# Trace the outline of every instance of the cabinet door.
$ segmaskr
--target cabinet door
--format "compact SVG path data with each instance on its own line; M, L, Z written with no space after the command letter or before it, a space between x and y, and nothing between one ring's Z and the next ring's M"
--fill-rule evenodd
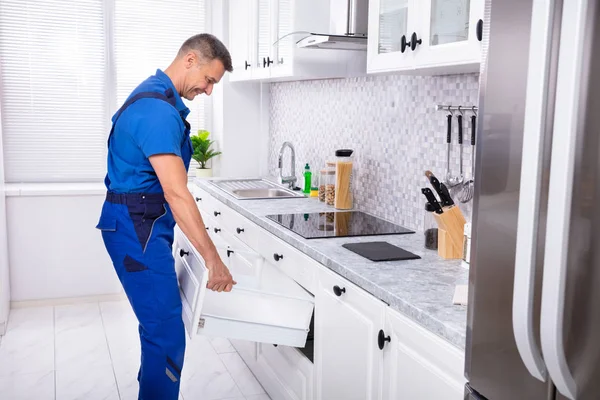
M270 71L274 61L272 49L273 39L273 0L255 0L251 4L255 5L251 11L253 14L254 22L252 27L254 39L252 43L253 62L252 79L265 79L270 77Z
M410 35L415 31L419 21L418 9L416 0L371 0L369 4L369 16L367 66L368 72L380 72L413 69L415 53L410 46Z
M481 44L478 33L479 21L483 16L484 0L428 0L421 3L422 9L421 13L422 19L421 27L416 33L421 42L416 53L416 67L446 66L460 65L471 66L473 71L478 71L478 67L481 57Z
M293 0L274 0L274 39L273 43L277 43L273 46L274 62L271 66L271 78L293 76L293 67L292 58L294 54L295 43L293 35L289 35L293 32Z
M251 78L252 62L250 51L251 40L250 29L250 7L252 3L247 0L230 0L229 9L229 48L232 60L234 70L230 77L231 81L247 80Z
M322 270L319 274L320 282L315 301L315 358L317 393L316 398L322 400L338 399L353 400L381 399L383 353L378 346L378 332L383 328L384 318L384 304L338 275Z
M463 376L464 362L464 353L445 341L394 311L388 309L386 317L386 325L383 336L391 338L384 351L384 370L383 399L405 399L409 400L430 399L459 400L463 399L465 380Z

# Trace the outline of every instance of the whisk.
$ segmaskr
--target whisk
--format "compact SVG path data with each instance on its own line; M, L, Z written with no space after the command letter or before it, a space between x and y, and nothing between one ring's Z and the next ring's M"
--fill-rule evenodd
M476 114L471 117L471 178L462 184L461 189L458 194L458 198L461 203L466 203L470 201L473 197L474 193L474 172L475 150L476 124ZM474 108L473 110L474 114L475 112Z

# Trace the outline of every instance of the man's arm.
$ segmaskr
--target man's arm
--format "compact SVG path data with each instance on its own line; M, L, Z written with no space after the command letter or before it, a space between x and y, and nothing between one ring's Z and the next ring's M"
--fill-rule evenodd
M229 271L220 258L213 243L208 234L194 199L187 187L187 174L182 159L175 154L160 154L149 157L150 162L157 175L164 192L166 200L171 208L175 220L183 232L204 259L209 272L208 288L219 292L224 291L229 292L235 283Z

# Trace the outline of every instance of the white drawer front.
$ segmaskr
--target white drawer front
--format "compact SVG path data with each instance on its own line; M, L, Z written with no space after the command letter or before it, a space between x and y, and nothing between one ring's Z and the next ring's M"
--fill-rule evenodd
M292 346L304 346L308 332L314 306L314 299L293 281L269 265L252 265L252 251L244 255L244 250L234 249L229 258L223 252L227 253L226 243L217 236L213 239L220 250L221 256L230 267L238 283L230 293L218 293L206 289L208 274L202 259L177 226L174 253L178 278L184 306L184 319L190 339L199 334L266 343L274 343ZM251 272L247 274L238 273L244 268Z

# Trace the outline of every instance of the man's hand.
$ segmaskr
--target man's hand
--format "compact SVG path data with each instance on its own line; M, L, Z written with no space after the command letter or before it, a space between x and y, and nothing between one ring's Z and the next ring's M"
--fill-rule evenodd
M228 269L222 262L212 241L209 237L194 199L187 187L187 174L182 159L174 154L160 154L149 157L151 164L157 175L176 222L186 236L204 259L209 272L208 288L219 292L224 291L229 292L235 283Z
M207 262L206 265L209 271L209 277L208 281L207 288L219 292L230 292L232 288L237 282L234 281L227 267L222 261L217 254L216 260L211 262Z

